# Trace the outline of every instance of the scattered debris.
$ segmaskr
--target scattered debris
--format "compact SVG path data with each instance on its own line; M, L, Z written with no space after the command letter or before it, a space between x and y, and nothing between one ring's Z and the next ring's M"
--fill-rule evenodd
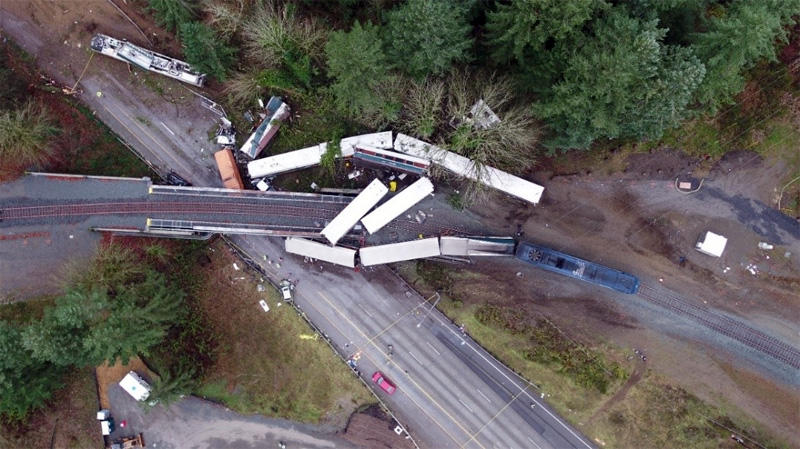
M221 122L218 129L216 133L216 144L224 146L231 146L235 145L236 139L236 130L232 123L224 117L220 117Z
M265 286L262 284L257 284L257 291L260 292L264 292L265 290Z

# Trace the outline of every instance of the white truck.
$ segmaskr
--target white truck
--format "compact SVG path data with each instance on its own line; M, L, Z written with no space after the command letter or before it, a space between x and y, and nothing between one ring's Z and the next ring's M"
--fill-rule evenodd
M288 280L285 279L280 282L279 286L282 297L284 301L292 301L293 297L292 292L294 289L294 285Z

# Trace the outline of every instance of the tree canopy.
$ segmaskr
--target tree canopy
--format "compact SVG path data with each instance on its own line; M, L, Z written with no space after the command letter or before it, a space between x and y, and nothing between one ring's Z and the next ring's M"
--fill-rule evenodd
M188 22L180 25L180 34L186 59L194 68L210 75L219 80L225 79L234 59L235 49L227 46L217 37L212 29L199 22Z
M556 135L549 145L570 148L587 148L595 138L616 138L621 137L658 138L665 128L677 125L687 114L687 106L697 85L702 81L705 70L703 66L690 50L663 45L666 29L657 28L657 20L644 22L628 15L625 8L615 7L594 23L592 29L583 37L584 45L574 49L563 46L551 52L555 58L562 60L561 77L551 88L543 92L540 101L535 108L540 118L551 124Z
M402 71L416 78L422 78L429 74L439 75L448 71L453 63L466 61L470 59L468 51L473 45L473 40L469 35L471 28L467 20L469 2L457 2L442 0L410 0L386 13L386 29L383 35L389 57Z
M533 53L544 51L546 43L564 39L581 28L584 24L593 18L595 11L609 6L604 0L575 0L571 1L553 0L515 0L508 4L498 4L496 10L487 14L487 39L492 49L492 57L497 62L506 63L513 59L522 64L530 60Z
M60 386L61 369L48 363L37 360L29 350L23 346L21 329L5 321L0 321L0 415L12 420L23 420L31 410L41 406L48 400L54 390Z
M148 0L148 9L154 13L157 23L170 31L178 31L180 25L191 21L195 14L196 3L186 0Z
M388 61L381 44L380 35L380 28L368 22L362 25L357 20L349 32L339 31L331 33L325 48L329 75L334 79L330 87L338 107L355 117L376 117L380 119L392 116L396 110L396 106L385 94L384 90L390 81L387 67Z
M786 37L784 12L776 6L763 2L740 0L731 4L722 16L710 18L708 31L696 34L692 47L707 67L707 75L697 92L697 100L711 111L715 111L719 105L731 102L734 95L743 89L745 82L743 71L752 67L761 59L775 60L775 39L785 41Z

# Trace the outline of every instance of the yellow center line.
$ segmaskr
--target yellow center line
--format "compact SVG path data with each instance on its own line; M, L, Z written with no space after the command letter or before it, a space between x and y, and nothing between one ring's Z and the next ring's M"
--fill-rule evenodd
M411 383L431 402L467 435L473 435L462 423L453 416L437 401L408 373L401 369L401 370ZM319 291L317 293L359 333L383 356L387 358L389 363L399 366L377 345L345 314L335 305L331 301L323 292ZM449 435L454 442L459 443L436 419L428 415L436 423ZM415 400L407 395L420 409L424 410ZM487 449L478 440L474 441L483 449ZM367 356L374 364L378 365L371 357Z
M123 111L118 111L138 127L141 130L157 145L163 150L165 155L170 155L171 153L167 148L163 146L161 142L157 139L148 131L139 125L128 115ZM139 137L140 136L136 133L109 108L103 103L101 103L104 109L114 117L126 130L143 145L146 147L149 146Z
M442 431L448 435L454 443L458 444L458 440L436 419L432 416L412 397L403 391L399 391L410 399L429 419L437 424L442 430ZM322 315L338 332L344 336L347 336L336 323L326 318L324 314L319 309L313 305L313 302L309 302L309 305ZM378 361L367 354L364 354L373 364L377 366L379 365ZM366 339L366 336L355 326L353 327L363 335ZM356 352L360 352L360 348L356 346ZM338 313L342 313L334 306ZM383 354L383 351L378 350ZM374 343L372 345L377 347Z
M372 343L376 339L383 334L393 327L412 313L424 305L428 303L426 299L424 302L419 304L411 309L407 312L392 322L381 330L371 338L368 338L368 343Z
M496 413L479 429L465 442L461 446L462 449L469 443L476 438L476 436L482 432L484 428L494 421L497 417L517 399L528 387L527 385L522 389Z

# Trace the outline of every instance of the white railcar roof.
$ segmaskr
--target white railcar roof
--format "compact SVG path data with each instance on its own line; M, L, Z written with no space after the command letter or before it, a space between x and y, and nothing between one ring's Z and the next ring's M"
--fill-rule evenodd
M537 205L545 188L536 184L487 165L480 173L480 180L473 161L465 157L412 137L399 133L394 143L394 149L418 157L427 158L446 169L466 178L477 180L486 185Z
M352 268L355 266L355 250L341 247L333 247L307 239L292 237L288 237L285 242L285 248L288 253L296 254Z
M423 177L407 187L363 218L361 221L370 234L373 234L397 217L422 200L428 195L433 192L434 187L428 178Z
M375 179L340 212L321 232L333 246L368 212L388 193L388 189L379 179Z
M384 132L372 133L348 137L341 139L340 144L342 155L342 157L348 157L353 155L355 147L358 145L364 145L370 147L382 149L391 149L393 145L392 131L386 131Z
M325 152L327 148L327 143L322 143L317 145L285 153L275 155L249 162L247 166L250 177L254 179L300 169L316 165L320 163L321 157Z
M431 257L440 256L439 242L439 238L427 238L398 243L368 247L364 247L359 250L361 265L368 266Z

